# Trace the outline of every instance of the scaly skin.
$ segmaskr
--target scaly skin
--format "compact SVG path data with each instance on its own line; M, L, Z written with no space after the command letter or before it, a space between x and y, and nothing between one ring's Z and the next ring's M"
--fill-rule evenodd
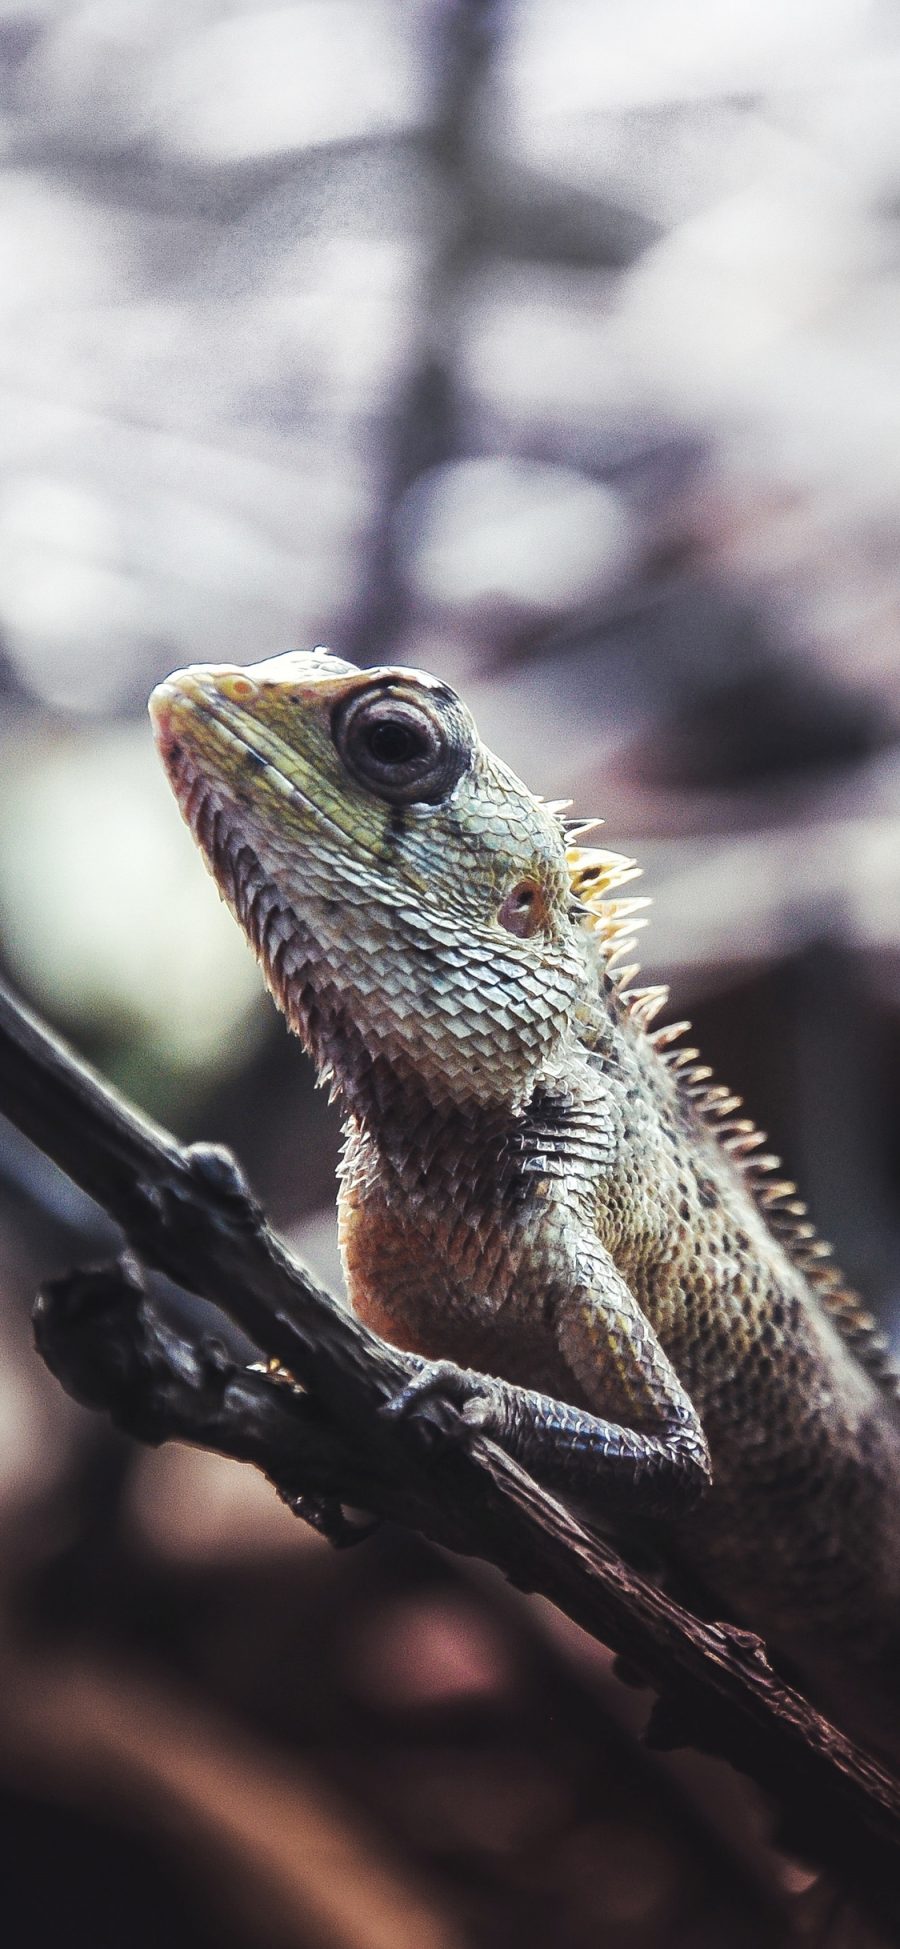
M342 1253L354 1309L400 1347L479 1371L461 1378L423 1362L420 1387L444 1386L540 1474L597 1514L664 1528L671 1552L739 1619L761 1632L860 1737L900 1757L900 1415L890 1395L847 1344L869 1333L832 1272L822 1272L789 1184L765 1189L768 1158L751 1174L752 1126L713 1124L736 1104L668 1048L673 1031L647 1032L655 991L624 998L609 961L635 904L599 898L630 864L568 844L563 823L482 746L464 705L430 676L402 669L358 670L325 652L289 655L248 668L201 666L170 676L150 700L157 740L181 809L220 888L255 949L273 994L348 1112L339 1204Z

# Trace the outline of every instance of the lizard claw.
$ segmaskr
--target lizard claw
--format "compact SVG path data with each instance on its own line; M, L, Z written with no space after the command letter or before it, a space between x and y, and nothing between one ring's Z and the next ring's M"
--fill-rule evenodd
M419 1371L382 1406L381 1413L401 1419L416 1411L421 1403L430 1400L437 1395L451 1400L460 1392L459 1383L465 1382L466 1375L449 1360L424 1361Z
M462 1369L449 1360L424 1361L422 1367L399 1391L383 1404L380 1413L395 1420L413 1416L423 1419L448 1440L458 1440L463 1428L476 1430L485 1426L490 1418L490 1404L487 1398L485 1377Z

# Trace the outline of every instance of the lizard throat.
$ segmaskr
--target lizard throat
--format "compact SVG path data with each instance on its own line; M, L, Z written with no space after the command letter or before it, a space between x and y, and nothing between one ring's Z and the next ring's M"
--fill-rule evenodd
M331 1019L331 1012L320 1007L311 977L316 957L315 941L262 862L258 852L236 825L235 816L210 782L191 763L187 755L177 747L167 753L167 766L182 812L208 868L251 945L275 1001L314 1061L320 1080L329 1080L333 1070L334 1047L340 1033L340 1023Z
M410 1120L427 1116L430 1101L419 1076L380 1047L370 1047L345 1004L344 994L328 956L311 926L300 916L237 824L234 813L184 753L177 751L168 755L169 771L184 818L221 893L249 941L274 1000L315 1065L318 1081L340 1097L344 1107L361 1129L408 1130Z

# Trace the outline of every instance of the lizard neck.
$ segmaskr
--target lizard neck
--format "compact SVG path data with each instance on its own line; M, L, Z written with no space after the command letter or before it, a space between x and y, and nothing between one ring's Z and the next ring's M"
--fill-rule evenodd
M504 1133L521 1128L531 1105L553 1100L562 1080L570 1098L573 1074L615 1044L614 1022L597 994L584 951L573 936L568 962L529 974L516 989L516 961L512 960L508 984L499 983L493 1008L467 1010L467 997L479 991L479 952L463 939L451 960L417 936L415 945L372 918L378 949L344 938L340 905L319 899L308 901L308 913L300 913L245 840L230 832L218 850L218 876L257 954L274 997L314 1061L320 1080L333 1085L353 1123L397 1170L419 1174L421 1151L462 1155L473 1145L502 1146ZM420 969L418 991L409 967Z
M403 1075L383 1058L354 1069L352 1084L341 1091L349 1114L345 1128L346 1144L341 1173L343 1179L373 1175L399 1206L425 1213L431 1208L443 1218L464 1200L471 1214L519 1209L555 1179L564 1180L574 1205L579 1201L588 1169L603 1169L610 1161L612 1140L604 1062L591 1058L573 1041L556 1066L539 1075L526 1103L461 1104L451 1099L435 1100L417 1081Z
M333 981L316 939L300 925L292 928L283 950L270 958L269 980L280 1006L315 1063L320 1081L329 1083L346 1113L347 1125L377 1153L395 1180L416 1188L445 1162L449 1169L474 1150L503 1151L506 1134L522 1122L522 1108L510 1100L464 1100L440 1087L441 1078L419 1068L400 1044L366 1035L342 992ZM531 1095L543 1087L538 1081Z

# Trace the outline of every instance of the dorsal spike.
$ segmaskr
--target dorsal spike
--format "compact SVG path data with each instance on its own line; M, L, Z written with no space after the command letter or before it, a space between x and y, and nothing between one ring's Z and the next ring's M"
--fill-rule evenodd
M630 896L623 899L604 900L600 909L611 921L615 921L632 916L652 906L652 899L648 896ZM645 926L646 921L640 923Z
M639 963L632 963L625 967L611 970L611 978L617 989L627 988L640 971Z
M777 1154L762 1149L768 1139L748 1118L734 1116L743 1106L741 1098L722 1084L711 1083L713 1072L694 1047L673 1047L691 1028L686 1019L651 1030L649 1024L669 997L662 983L634 988L639 964L621 965L624 957L635 949L635 932L646 924L641 911L651 903L644 897L609 898L612 893L639 875L638 863L627 855L577 843L603 822L564 819L562 802L550 802L549 809L562 819L572 900L571 912L591 935L600 969L606 972L617 1010L627 1012L628 1020L643 1031L684 1098L689 1100L694 1114L705 1120L734 1169L740 1173L777 1242L808 1280L816 1298L854 1354L880 1384L900 1401L900 1378L889 1364L885 1342L858 1297L845 1287L832 1262L830 1245L818 1238L794 1182L778 1175L784 1169Z
M625 885L642 876L643 870L638 864L633 863L613 872L607 883L609 890Z
M566 858L571 874L582 877L610 871L635 865L636 861L631 857L609 849L574 845L570 842L566 848Z
M623 938L634 935L635 931L643 928L648 924L647 920L639 916L625 916L620 920L608 923L601 908L593 916L593 929L605 945L609 947L615 942L620 942Z
M691 1025L688 1020L681 1020L654 1030L648 1039L658 1051L663 1049L689 1031Z
M694 1047L673 1051L666 1059L671 1069L678 1072L692 1064L699 1056L699 1050Z
M568 844L566 848L566 860L573 889L581 899L588 895L601 896L639 876L641 871L636 861L629 856L595 848L584 848Z
M620 997L628 1005L630 1016L636 1022L645 1027L651 1022L659 1011L668 1002L669 990L665 985L658 984L632 990Z
M749 1156L758 1146L766 1141L765 1133L754 1131L744 1136L740 1136L725 1140L724 1146L729 1153L738 1157Z
M567 840L571 844L577 844L581 837L598 829L604 825L605 821L599 817L593 818L589 817L582 819L563 819L562 823Z
M623 930L622 936L616 934L607 954L607 966L610 971L620 957L634 952L637 944L631 929ZM621 974L617 978L621 983Z

